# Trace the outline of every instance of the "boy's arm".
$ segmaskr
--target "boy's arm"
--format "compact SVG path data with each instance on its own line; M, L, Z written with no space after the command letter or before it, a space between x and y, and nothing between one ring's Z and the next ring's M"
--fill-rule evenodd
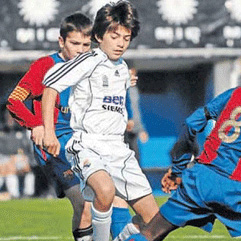
M44 127L44 146L48 152L54 156L58 156L60 151L60 144L57 138L55 133L54 118L54 112L56 99L58 92L54 89L47 87L46 87L43 92L42 101L42 112Z
M35 109L34 112L30 111L26 105L25 102L28 98L31 98L31 91L23 86L21 80L20 82L13 91L10 95L8 99L7 104L6 106L12 116L15 120L17 122L22 126L26 128L31 129L36 126L42 125L42 121L40 108Z
M226 105L232 94L235 89L230 89L221 94L212 100L205 106L196 110L196 111L187 118L181 132L181 134L178 139L171 151L172 158L173 162L172 169L172 175L180 176L182 172L190 161L192 157L197 155L199 151L198 148L198 144L196 139L196 135L204 130L207 124L209 119L217 120L220 114Z
M44 86L42 85L42 81L45 74L54 64L52 58L48 57L44 57L36 61L30 66L29 70L19 82L13 91L8 98L7 107L14 119L22 126L29 129L42 125L41 103L40 100ZM28 108L26 104L26 100L30 100L33 105L33 112Z
M7 104L7 108L14 119L22 126L26 128L31 130L31 138L34 142L34 143L42 148L42 144L43 140L44 132L41 109L41 97L44 86L42 85L42 81L45 74L54 64L53 59L48 56L35 61L31 66L28 71L24 76L19 82L13 91L9 96ZM30 103L30 106L27 105Z

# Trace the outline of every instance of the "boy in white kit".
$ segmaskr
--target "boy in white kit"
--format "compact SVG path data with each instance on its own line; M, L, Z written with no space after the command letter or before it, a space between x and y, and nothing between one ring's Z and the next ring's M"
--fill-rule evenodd
M45 76L44 83L47 87L44 91L42 100L45 131L44 144L48 151L55 156L59 154L59 144L54 132L53 112L57 93L72 85L72 91L69 101L69 105L71 109L71 126L75 133L66 146L67 159L72 162L73 170L77 172L87 185L83 190L83 194L90 199L90 194L94 193L92 209L92 222L94 230L93 240L109 241L109 232L111 220L112 204L115 193L126 200L142 218L144 223L148 223L159 210L154 198L149 184L145 176L142 172L134 156L134 152L127 147L123 140L127 122L127 114L125 106L126 96L126 91L130 84L130 77L127 65L121 57L129 46L131 40L138 35L139 23L136 11L128 1L120 1L116 3L107 4L98 11L93 28L92 39L100 45L91 53L83 54L63 64L57 64ZM129 229L130 233L136 233L140 231L131 223Z

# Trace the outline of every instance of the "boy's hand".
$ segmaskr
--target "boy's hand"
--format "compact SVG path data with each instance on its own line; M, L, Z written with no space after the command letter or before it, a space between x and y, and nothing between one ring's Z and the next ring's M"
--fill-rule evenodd
M32 128L31 133L31 138L35 144L41 148L42 150L43 146L44 132L44 127L42 124L41 126L37 126Z
M136 86L138 79L137 73L135 69L133 68L129 70L129 71L131 78L131 87L132 87Z
M176 176L172 174L172 170L170 168L167 173L164 176L161 181L162 186L162 190L166 193L171 193L171 190L176 190L180 184L181 184L182 180L181 178Z
M52 134L49 132L45 132L44 141L44 147L47 151L47 152L51 154L55 157L57 157L59 155L60 151L60 147L61 147L59 142L55 134L56 133L52 133Z

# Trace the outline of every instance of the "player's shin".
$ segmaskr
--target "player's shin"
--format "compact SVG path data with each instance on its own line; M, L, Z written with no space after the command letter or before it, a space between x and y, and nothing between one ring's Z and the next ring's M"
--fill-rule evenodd
M131 222L131 216L128 208L113 207L112 218L111 227L111 231L112 239L115 239L124 228L127 224Z
M98 240L105 241L109 241L110 235L111 216L112 214L112 207L106 212L101 212L95 209L94 205L92 203L91 208L92 216L93 234L93 240L96 241L100 241Z

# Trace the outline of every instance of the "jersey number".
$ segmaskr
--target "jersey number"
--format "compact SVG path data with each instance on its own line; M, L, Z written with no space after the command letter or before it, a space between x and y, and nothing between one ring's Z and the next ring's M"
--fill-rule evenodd
M237 121L237 116L238 118L241 113L241 106L238 107L232 111L231 116L230 114L230 119L225 121L222 125L220 129L219 130L218 135L221 140L226 143L231 143L233 142L239 137L240 133L241 121ZM227 128L231 128L229 127L234 128L234 132L232 135L228 135L227 130Z

